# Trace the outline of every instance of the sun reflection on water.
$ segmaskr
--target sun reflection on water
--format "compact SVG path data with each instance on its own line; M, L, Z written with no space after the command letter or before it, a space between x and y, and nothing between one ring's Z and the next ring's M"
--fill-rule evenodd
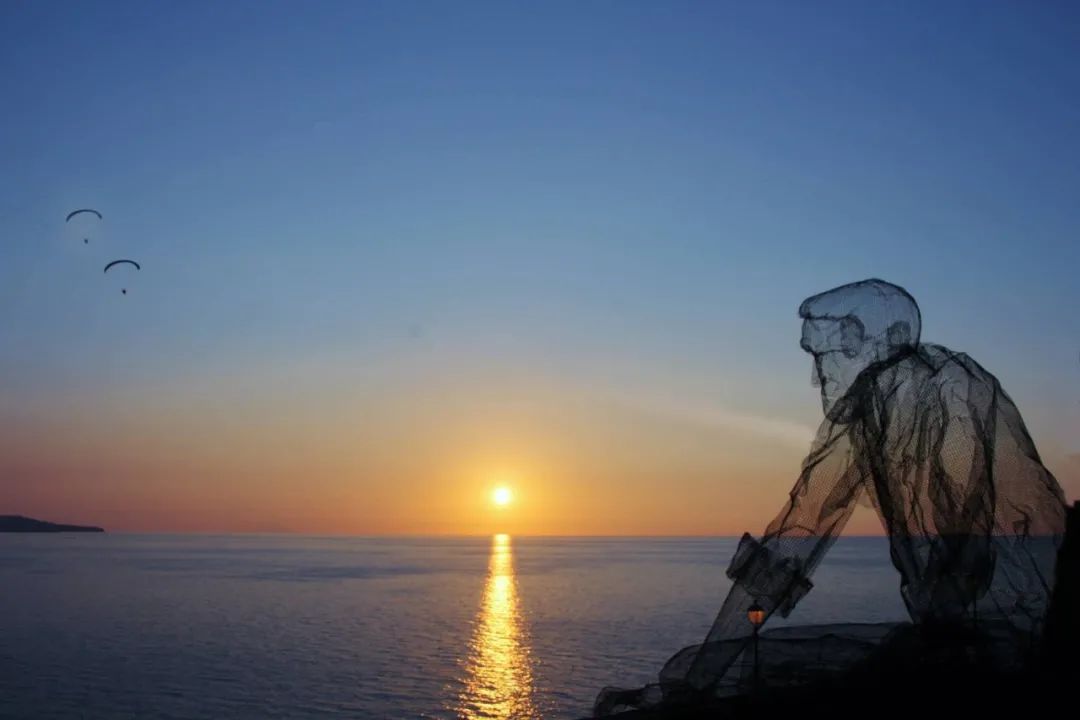
M487 579L480 610L476 619L465 672L464 685L457 708L457 715L468 720L491 719L503 720L540 717L532 700L533 683L530 652L519 605L510 536L501 533L493 538Z

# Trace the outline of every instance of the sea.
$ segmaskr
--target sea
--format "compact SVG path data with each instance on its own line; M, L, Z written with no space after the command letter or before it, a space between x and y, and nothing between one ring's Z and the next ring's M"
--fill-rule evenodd
M588 716L597 693L605 686L633 687L654 681L662 664L681 647L702 641L730 586L724 572L737 544L736 538L434 537L304 537L292 535L146 535L108 534L0 534L0 718L154 719L393 718L579 718ZM814 577L814 588L788 618L770 620L769 627L802 623L895 621L907 618L885 538L843 537L832 548Z

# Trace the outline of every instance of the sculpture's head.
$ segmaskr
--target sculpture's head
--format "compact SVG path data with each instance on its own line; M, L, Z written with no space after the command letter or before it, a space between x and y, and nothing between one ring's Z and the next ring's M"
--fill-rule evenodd
M848 397L857 378L866 368L918 346L921 326L921 315L914 298L901 287L876 279L870 279L838 287L806 299L798 310L803 320L801 347L814 356L813 384L820 387L824 413L837 421L849 413L857 399Z

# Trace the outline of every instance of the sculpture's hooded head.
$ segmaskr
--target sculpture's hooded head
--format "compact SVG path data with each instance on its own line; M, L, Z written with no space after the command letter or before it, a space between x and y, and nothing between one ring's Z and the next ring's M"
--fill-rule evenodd
M820 387L825 415L835 421L843 421L856 406L858 398L848 397L857 378L867 368L918 346L921 327L921 314L913 297L901 287L876 279L869 279L836 288L809 298L800 305L799 314L803 319L801 347L814 356L813 384Z

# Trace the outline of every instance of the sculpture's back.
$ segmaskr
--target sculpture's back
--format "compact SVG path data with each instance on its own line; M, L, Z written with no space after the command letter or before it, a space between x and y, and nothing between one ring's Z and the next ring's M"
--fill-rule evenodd
M891 540L893 560L901 574L901 593L915 622L966 622L993 635L1012 634L1009 642L1016 651L1026 652L1031 641L1042 631L1053 583L1055 557L1064 532L1064 496L1054 476L1044 467L1017 408L995 377L967 356L937 345L923 344L874 377L872 407L858 432L870 467L869 493L884 522Z

